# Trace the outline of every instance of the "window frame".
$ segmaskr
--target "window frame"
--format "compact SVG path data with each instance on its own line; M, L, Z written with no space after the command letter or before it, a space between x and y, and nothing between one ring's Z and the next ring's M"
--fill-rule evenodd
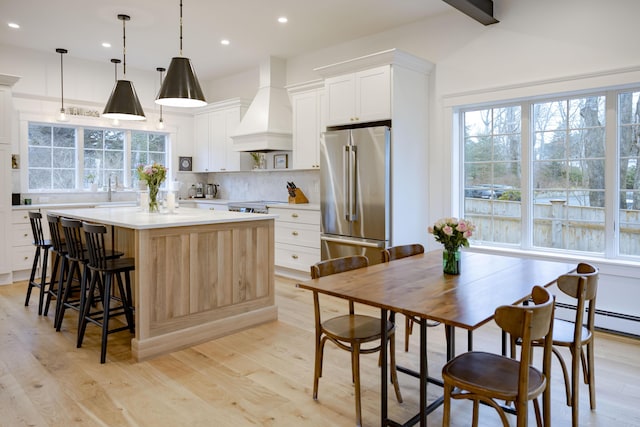
M605 261L618 265L640 265L640 255L621 255L619 249L619 234L616 229L619 219L619 151L617 111L618 107L618 96L621 92L640 91L640 69L628 70L613 70L606 74L575 76L535 83L494 88L490 91L477 91L445 95L443 99L445 122L449 124L444 130L445 138L451 142L451 165L450 210L443 206L444 212L431 214L443 216L463 216L464 202L464 165L463 112L483 108L495 108L516 103L522 106L521 157L530 161L522 161L522 239L519 245L511 247L490 242L472 242L471 250L479 251L520 253L543 258ZM605 95L605 178L605 246L603 254L577 251L555 251L533 246L531 183L532 177L531 111L533 103L558 99L593 96Z
M165 135L166 139L165 150L167 167L171 169L173 145L176 135L175 129L168 128L163 130L152 128L145 122L123 122L118 126L113 126L112 122L101 118L73 116L69 122L58 122L40 114L26 113L19 113L19 123L20 129L19 152L22 159L22 166L19 172L20 178L20 192L25 193L37 194L52 193L80 193L88 190L84 185L84 129L100 129L121 131L125 132L124 175L125 179L123 185L125 191L134 191L132 179L127 176L131 160L131 132L139 132ZM76 187L72 189L29 189L28 176L29 176L28 153L29 124L40 124L45 126L68 127L76 129L76 160L78 167L76 174Z

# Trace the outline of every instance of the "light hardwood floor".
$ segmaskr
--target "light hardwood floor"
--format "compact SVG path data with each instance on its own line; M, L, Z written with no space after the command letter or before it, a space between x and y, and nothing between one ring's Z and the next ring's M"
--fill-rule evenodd
M89 324L83 348L75 349L76 315L70 312L65 318L62 332L56 333L52 325L53 309L47 317L37 316L37 303L24 308L25 282L0 287L0 426L217 426L350 426L354 424L354 404L348 353L328 344L325 351L325 365L317 402L312 399L313 361L313 310L311 293L296 288L293 281L277 278L276 285L279 320L193 347L139 363L132 362L129 346L130 335L126 332L110 335L106 365L99 364L99 330ZM580 387L580 426L640 426L640 341L599 333L596 340L597 411L590 412L586 385ZM363 355L362 360L363 423L367 426L379 426L379 374L376 355ZM390 393L389 412L394 419L403 421L417 411L417 380L399 373L405 403L399 405ZM443 328L428 328L431 374L439 374L444 358ZM552 377L554 426L570 426L570 409L564 405L561 377ZM499 352L500 338L496 326L487 325L474 334L476 348ZM410 353L401 352L404 322L400 320L398 334L398 363L417 368L417 335L412 336ZM470 425L471 405L465 402L454 402L453 411L454 426ZM498 426L498 419L491 408L482 407L481 426ZM441 426L440 408L429 416L429 426ZM329 312L343 307L343 303L326 305ZM441 388L429 385L429 394L441 394ZM458 349L462 350L465 334L461 332ZM531 413L529 425L536 424Z

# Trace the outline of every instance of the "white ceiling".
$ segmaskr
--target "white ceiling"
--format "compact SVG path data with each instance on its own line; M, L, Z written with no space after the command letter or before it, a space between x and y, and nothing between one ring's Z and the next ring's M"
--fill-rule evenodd
M190 57L200 80L224 76L256 67L267 56L289 58L416 21L454 9L440 0L183 0L183 56ZM122 22L117 19L117 14L128 14L132 19L126 23L127 67L153 70L161 66L167 67L171 57L179 55L179 0L0 0L0 43L55 53L56 48L67 48L70 56L104 62L110 66L110 58L122 58ZM7 22L16 22L22 26L16 31L8 27ZM290 20L284 25L278 23L277 18L284 15ZM219 41L224 38L231 40L230 46L222 46ZM111 42L112 48L102 48L102 42Z

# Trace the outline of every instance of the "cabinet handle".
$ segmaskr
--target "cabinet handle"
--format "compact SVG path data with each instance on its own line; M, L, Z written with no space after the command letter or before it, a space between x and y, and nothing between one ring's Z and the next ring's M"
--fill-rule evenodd
M298 218L298 214L297 213L293 213L290 215L294 218Z
M291 234L294 236L298 236L298 232L297 231L293 231Z
M26 256L25 255L24 260L28 260L29 258L30 257Z
M24 217L23 215L23 219L27 219L29 217L25 215Z
M290 257L293 257L291 258L297 260L298 259L298 255L294 254Z
M26 233L22 236L27 237L28 237L28 233Z

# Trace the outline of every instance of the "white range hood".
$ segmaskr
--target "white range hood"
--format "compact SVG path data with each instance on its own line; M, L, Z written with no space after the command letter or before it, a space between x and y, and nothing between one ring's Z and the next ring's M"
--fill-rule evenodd
M292 149L292 110L288 94L284 88L286 81L286 64L284 60L274 57L270 57L260 65L260 87L255 97L233 135L231 137L233 141L234 150L254 152Z

